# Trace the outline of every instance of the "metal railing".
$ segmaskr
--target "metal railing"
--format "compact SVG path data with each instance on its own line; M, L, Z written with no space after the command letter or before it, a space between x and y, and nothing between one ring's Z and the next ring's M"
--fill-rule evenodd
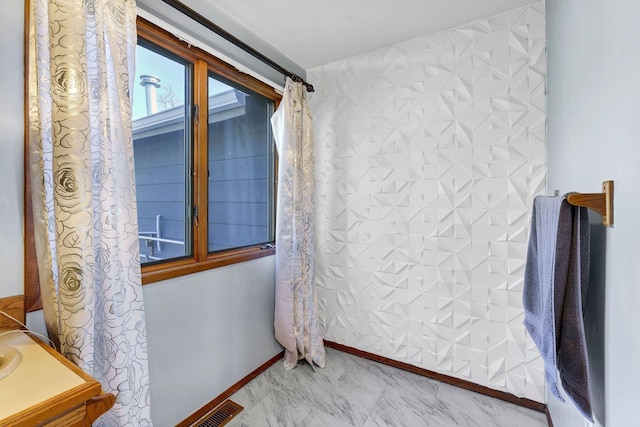
M175 244L184 246L186 242L178 240L163 238L161 232L161 223L162 215L156 215L156 231L139 231L139 240L144 240L146 245L149 249L150 254L140 254L141 259L148 259L153 261L166 259L154 255L154 241L155 243L155 247L157 251L161 251L162 247L161 243Z

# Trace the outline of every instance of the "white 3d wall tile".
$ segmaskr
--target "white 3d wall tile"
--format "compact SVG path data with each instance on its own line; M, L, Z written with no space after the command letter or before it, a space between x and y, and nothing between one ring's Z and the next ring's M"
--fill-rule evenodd
M308 71L308 78L317 90L311 98L315 117L318 251L317 256L317 293L326 339L541 402L544 398L543 364L523 325L522 292L532 198L544 192L546 175L545 118L545 24L543 2L447 31L416 39Z

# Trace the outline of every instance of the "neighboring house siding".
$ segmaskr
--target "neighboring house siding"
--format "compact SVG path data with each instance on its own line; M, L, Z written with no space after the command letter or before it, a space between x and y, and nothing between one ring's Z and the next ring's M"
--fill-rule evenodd
M210 124L209 137L209 167L210 171L209 190L209 251L214 251L270 241L268 222L269 218L269 172L267 168L270 147L268 130L264 125L264 118L269 112L264 100L247 95L244 115Z
M185 203L184 134L183 130L172 132L134 140L134 156L136 172L136 183L139 227L140 233L156 232L156 215L161 215L160 226L162 238L181 241L185 241ZM167 243L160 243L160 251L155 244L153 250L141 239L140 250L142 255L153 255L162 258L171 258L185 255L185 246ZM142 262L151 261L143 257Z
M261 243L270 241L269 218L269 205L270 183L267 158L271 155L271 140L268 129L264 124L264 117L271 113L264 100L247 95L239 106L219 112L209 111L209 190L208 247L210 252ZM161 215L160 225L161 237L172 240L185 241L185 178L187 174L184 167L185 157L184 130L176 130L162 134L161 126L150 136L136 138L134 121L134 150L136 173L139 225L140 233L156 231L156 215ZM151 249L142 239L140 246L143 262L153 260L145 257L151 255L161 258L171 258L185 255L185 246L161 242L159 251L155 243Z

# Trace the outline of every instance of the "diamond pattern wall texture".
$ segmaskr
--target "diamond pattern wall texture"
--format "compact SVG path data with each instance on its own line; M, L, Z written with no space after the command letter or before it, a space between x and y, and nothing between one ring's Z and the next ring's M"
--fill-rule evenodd
M307 76L317 90L311 98L315 116L317 204L317 293L326 339L537 401L544 402L543 362L523 326L522 290L532 198L545 192L546 172L545 122L545 23L543 1L507 13L310 70Z

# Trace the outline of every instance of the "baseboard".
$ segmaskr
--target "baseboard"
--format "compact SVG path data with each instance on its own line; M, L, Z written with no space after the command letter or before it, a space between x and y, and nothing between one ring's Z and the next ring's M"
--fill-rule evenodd
M509 393L496 390L454 377L438 373L403 362L398 361L341 344L325 340L325 346L331 348L391 366L436 380L445 383L453 385L505 401L530 409L545 413L546 412L546 405L526 398L520 398Z
M179 423L176 427L189 427L223 402L237 391L247 384L252 380L265 371L279 360L283 358L284 350L266 362L226 390L221 394Z
M546 415L548 426L549 427L554 427L553 424L552 418L550 412L548 408L549 407L545 405L545 411L544 411Z

